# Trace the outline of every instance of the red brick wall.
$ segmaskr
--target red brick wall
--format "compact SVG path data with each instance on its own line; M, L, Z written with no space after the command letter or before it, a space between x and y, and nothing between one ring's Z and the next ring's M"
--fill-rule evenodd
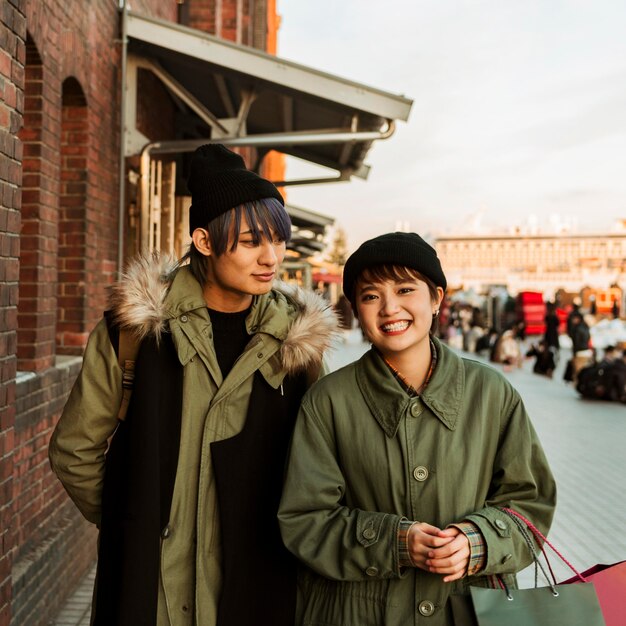
M81 354L85 339L106 307L106 292L116 272L119 159L120 50L116 2L97 0L87 3L68 3L63 0L1 0L0 7L0 369L2 374L0 388L0 626L46 626L93 562L95 551L95 529L83 520L48 467L47 452L49 438L78 371L81 359L57 356L63 353ZM174 21L177 4L155 0L134 0L132 9Z
M21 125L24 100L23 96L25 51L25 22L20 1L16 3L3 2L0 11L0 626L8 626L11 615L11 600L13 593L11 576L13 571L15 536L13 529L15 505L12 498L14 462L16 373L17 315L19 264L20 200L22 146L15 134Z
M50 470L47 457L48 442L54 425L80 367L80 359L74 358L65 366L50 368L39 375L29 375L19 380L17 387L13 484L14 513L13 526L15 538L12 576L13 586L10 626L47 626L61 607L67 595L73 591L94 561L95 553L96 529L81 517Z
M190 27L200 30L212 35L221 36L222 10L222 4L223 0L189 0L185 4L187 5L185 9L185 24Z

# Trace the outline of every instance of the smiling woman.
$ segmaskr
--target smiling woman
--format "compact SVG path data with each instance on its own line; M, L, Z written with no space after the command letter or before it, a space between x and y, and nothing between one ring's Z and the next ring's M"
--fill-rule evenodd
M515 585L515 573L531 562L524 538L502 510L505 506L522 512L541 528L549 529L555 505L555 485L547 462L519 395L499 372L479 363L461 358L429 334L447 283L435 250L416 233L390 233L366 242L346 261L343 287L373 347L359 360L317 381L303 400L293 436L286 480L278 516L285 545L304 563L301 585L303 595L296 624L325 625L396 626L421 623L424 616L432 626L452 626L449 595L467 593L470 585L489 586L491 575L500 574L508 585Z

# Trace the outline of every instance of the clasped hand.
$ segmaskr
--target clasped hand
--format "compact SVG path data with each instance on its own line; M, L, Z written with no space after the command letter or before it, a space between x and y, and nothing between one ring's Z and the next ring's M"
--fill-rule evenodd
M449 527L443 530L423 522L419 522L412 525L407 537L409 553L415 566L426 571L444 576L443 581L450 582L462 578L467 570L470 554L470 547L468 538L456 527Z

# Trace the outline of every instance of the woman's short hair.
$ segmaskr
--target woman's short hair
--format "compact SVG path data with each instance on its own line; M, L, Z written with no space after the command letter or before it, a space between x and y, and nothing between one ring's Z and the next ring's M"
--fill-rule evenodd
M228 251L232 252L236 250L238 244L242 218L245 217L253 238L259 241L264 238L270 239L277 237L287 242L291 237L291 220L284 206L277 199L269 197L244 203L218 216L207 224L206 229L208 233L212 251L218 258ZM181 264L188 259L191 272L201 285L205 285L207 273L207 257L198 251L192 241L186 254L181 260Z

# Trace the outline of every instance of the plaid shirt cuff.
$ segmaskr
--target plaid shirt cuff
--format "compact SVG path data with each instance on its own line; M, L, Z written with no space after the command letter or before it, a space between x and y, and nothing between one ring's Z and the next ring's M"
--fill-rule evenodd
M450 525L461 531L468 539L470 546L470 556L466 575L471 576L480 572L484 567L486 563L486 544L483 536L478 527L471 522L460 522L460 523Z
M398 532L398 544L399 566L402 567L416 567L412 560L408 548L408 534L410 529L416 522L402 518L399 523Z

